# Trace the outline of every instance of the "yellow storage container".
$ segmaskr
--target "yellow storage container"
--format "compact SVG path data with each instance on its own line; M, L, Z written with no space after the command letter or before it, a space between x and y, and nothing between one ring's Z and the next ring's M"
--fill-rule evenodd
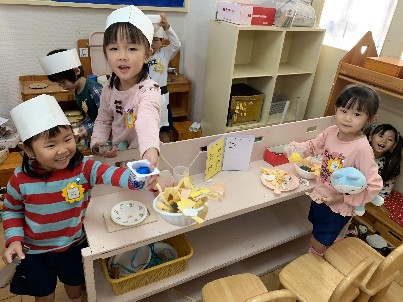
M102 259L102 265L107 281L111 284L114 295L120 295L136 289L172 276L185 270L189 259L193 254L193 249L190 245L185 236L182 234L162 241L164 241L174 247L178 254L178 258L173 260L126 276L118 279L112 279L109 275L107 265L108 259Z

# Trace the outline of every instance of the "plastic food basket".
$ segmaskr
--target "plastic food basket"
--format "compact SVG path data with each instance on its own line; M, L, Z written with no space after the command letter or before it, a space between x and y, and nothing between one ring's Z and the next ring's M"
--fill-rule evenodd
M163 240L165 242L174 247L178 254L178 258L173 260L126 276L118 279L112 279L109 275L107 267L107 263L108 259L102 259L102 267L106 277L107 281L111 284L114 295L120 295L136 289L172 276L185 270L189 259L193 254L193 249L188 242L185 236L182 234L180 235Z

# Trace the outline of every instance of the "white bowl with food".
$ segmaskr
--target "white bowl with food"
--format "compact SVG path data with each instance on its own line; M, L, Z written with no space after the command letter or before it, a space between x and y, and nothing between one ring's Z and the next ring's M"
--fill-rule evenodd
M157 206L157 202L160 200L160 196L158 196L154 199L153 204L153 209L166 221L171 224L178 226L188 226L194 224L196 221L189 216L185 216L185 214L180 212L168 212L161 209ZM188 210L194 211L195 216L201 211L205 208L203 206L196 209L190 209Z
M297 173L302 178L311 180L316 178L319 174L320 168L320 161L314 158L309 157L300 162L294 163L294 166Z

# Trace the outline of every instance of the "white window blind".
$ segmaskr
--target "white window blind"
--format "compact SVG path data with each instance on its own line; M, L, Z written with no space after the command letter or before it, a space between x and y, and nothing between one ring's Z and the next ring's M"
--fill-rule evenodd
M382 47L398 1L399 0L326 0L323 9L320 21L320 27L327 29L323 44L346 50L350 50L362 37L366 32L371 31L379 54Z

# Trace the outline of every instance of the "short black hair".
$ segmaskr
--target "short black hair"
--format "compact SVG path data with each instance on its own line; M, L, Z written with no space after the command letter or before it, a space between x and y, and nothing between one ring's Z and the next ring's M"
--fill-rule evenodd
M32 165L32 161L24 151L23 157L22 168L24 173L33 178L40 179L46 179L50 177L51 171L44 170L43 173L35 171L36 169ZM38 134L28 139L23 142L26 147L32 149L32 143L38 139L43 136L50 138L57 136L62 131L59 129L72 129L71 125L59 125ZM70 160L67 169L71 170L78 166L82 161L84 157L82 153L77 149L76 150L75 154Z
M61 81L63 80L67 80L73 83L74 83L80 78L84 76L84 71L82 65L76 67L80 69L80 71L79 75L76 75L76 70L75 72L74 68L50 75L47 76L50 81L55 82ZM51 51L46 55L48 56L61 52L67 51L67 49L56 49Z
M130 23L128 22L118 22L111 25L105 30L103 42L103 51L106 58L106 50L107 46L117 41L118 37L125 38L132 43L144 45L146 52L150 50L150 45L146 37L142 32L142 31ZM138 78L138 83L148 78L149 72L149 65L144 63L142 69ZM112 72L109 88L111 89L118 84L119 80L116 74Z
M337 99L335 103L336 108L342 107L348 109L354 108L357 104L357 111L364 112L368 115L368 119L371 120L375 116L377 112L379 107L380 99L378 93L374 90L368 86L360 84L352 84L354 85L349 85L345 88Z

